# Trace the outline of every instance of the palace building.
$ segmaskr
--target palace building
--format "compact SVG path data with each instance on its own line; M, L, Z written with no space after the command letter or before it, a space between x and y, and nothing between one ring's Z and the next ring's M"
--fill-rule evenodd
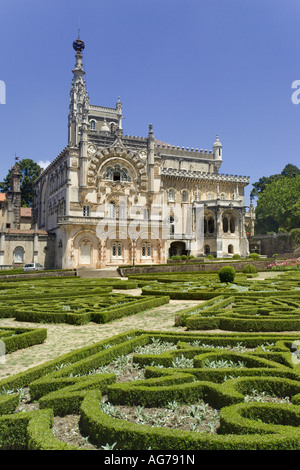
M217 257L248 256L249 250L245 227L246 211L244 199L244 187L250 183L248 177L219 173L223 158L221 142L217 136L210 150L172 146L157 140L151 123L145 137L125 135L122 125L123 116L122 103L118 97L115 107L92 105L86 88L85 75L82 63L84 44L79 38L72 44L76 52L70 96L67 145L45 170L41 172L35 183L35 198L32 210L32 225L37 233L47 233L51 239L52 267L61 268L77 268L84 267L101 268L126 264L145 264L164 263L173 255L191 254L196 257L212 254Z

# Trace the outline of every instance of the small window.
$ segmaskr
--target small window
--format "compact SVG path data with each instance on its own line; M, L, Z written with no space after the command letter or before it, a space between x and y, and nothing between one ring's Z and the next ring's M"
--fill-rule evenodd
M108 206L108 217L111 218L116 218L116 203L114 202L110 202Z
M83 216L85 217L89 217L90 215L90 206L83 206Z
M169 189L168 194L168 199L170 202L174 202L175 200L175 191L173 189Z
M187 203L188 201L188 191L184 190L182 193L182 201L183 203Z
M114 242L112 246L112 257L114 258L118 258L122 257L122 244L118 242Z
M144 216L144 220L148 220L149 218L149 209L147 208L145 208L143 214Z
M91 120L90 123L90 130L95 130L96 128L96 121L95 120Z
M169 219L170 225L170 234L173 235L175 234L175 220L173 215L171 215Z
M151 244L149 243L143 243L142 248L142 257L151 257Z
M119 206L119 219L126 219L126 205L125 203L121 203Z

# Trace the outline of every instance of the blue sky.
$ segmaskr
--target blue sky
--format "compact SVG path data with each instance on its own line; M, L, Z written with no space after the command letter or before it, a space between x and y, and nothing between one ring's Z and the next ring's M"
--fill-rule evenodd
M56 1L8 0L0 2L0 27L1 49L0 79L6 85L6 104L0 104L0 181L5 177L15 158L30 158L37 162L52 161L67 144L67 123L70 89L75 58L72 44L80 24L80 36L85 41L84 61L87 87L92 104L114 107L119 95L123 104L124 134L146 136L151 122L156 138L177 146L211 149L217 133L223 145L223 162L220 173L249 176L252 183L265 176L280 172L288 162L300 166L300 106L292 103L292 83L300 78L300 3L296 0L116 0ZM249 204L250 183L246 192L246 203Z

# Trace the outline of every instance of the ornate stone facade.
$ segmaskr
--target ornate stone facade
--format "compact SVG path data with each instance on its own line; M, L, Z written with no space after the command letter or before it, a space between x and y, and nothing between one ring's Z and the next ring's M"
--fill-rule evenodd
M172 254L185 254L199 256L210 253L218 257L230 257L236 253L247 257L249 250L245 227L244 187L249 184L249 177L219 174L219 170L222 163L222 145L217 136L211 150L175 147L155 139L151 123L146 137L124 135L122 127L122 104L119 97L114 108L91 105L86 88L82 63L82 48L75 44L76 59L70 96L68 127L68 144L63 150L41 174L35 182L35 198L33 210L33 222L38 228L56 236L55 263L56 268L75 268L83 266L101 268L111 265L165 263Z

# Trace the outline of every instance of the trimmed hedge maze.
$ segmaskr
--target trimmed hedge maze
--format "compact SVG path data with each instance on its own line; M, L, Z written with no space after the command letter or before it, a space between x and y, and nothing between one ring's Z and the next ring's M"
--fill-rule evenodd
M138 450L142 449L161 450L300 450L300 371L297 351L300 335L276 334L253 334L234 333L228 334L164 333L137 331L129 331L70 353L11 377L0 381L0 449L72 450L84 448L86 439L96 449ZM71 445L66 439L60 440L56 437L55 422L56 418L66 419L71 415L77 417L83 444L79 446Z
M152 281L147 283L146 274L143 278L142 274L135 279L139 282L144 282L141 292L145 295L168 295L171 299L200 300L207 300L223 294L227 295L238 294L280 295L288 290L290 294L300 294L300 275L291 275L290 273L274 278L263 280L247 280L246 275L238 273L235 278L234 283L221 283L216 274L196 275L188 277L183 274L169 275L154 275ZM132 281L134 276L131 276Z
M66 323L74 325L82 325L90 322L101 323L106 323L113 320L147 310L169 302L169 296L156 297L150 296L133 296L123 293L113 293L114 289L127 291L125 290L137 288L136 282L105 279L58 279L51 280L19 281L0 283L0 318L12 317L19 321L43 323Z
M271 295L266 296L255 294L249 294L230 296L218 296L197 306L178 312L175 321L176 326L185 326L190 330L208 330L219 329L229 331L268 332L291 331L300 331L300 296L287 292L285 296Z
M40 344L44 342L47 336L47 330L44 328L24 328L4 327L0 327L0 339L2 346L0 349L0 362L1 360L1 355L11 353L19 349L27 348L33 345Z

